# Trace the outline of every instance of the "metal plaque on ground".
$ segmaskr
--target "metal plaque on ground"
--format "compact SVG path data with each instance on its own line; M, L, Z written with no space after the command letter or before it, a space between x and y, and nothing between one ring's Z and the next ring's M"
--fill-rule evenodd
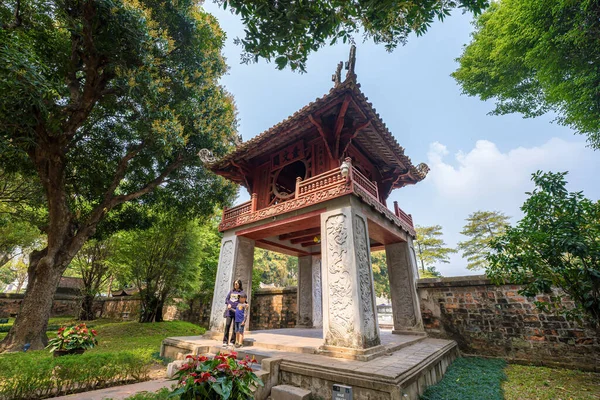
M339 384L334 384L333 387L333 395L332 399L335 400L351 400L352 398L352 387Z

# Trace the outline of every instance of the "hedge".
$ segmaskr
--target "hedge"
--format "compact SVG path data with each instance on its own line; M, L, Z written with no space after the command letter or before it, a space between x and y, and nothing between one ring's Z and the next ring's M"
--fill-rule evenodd
M148 374L151 363L151 352L135 350L131 351L110 352L98 353L92 352L76 355L57 357L42 356L38 353L31 353L30 357L25 357L21 354L17 357L13 357L9 354L0 358L0 399L12 399L43 398L71 393L91 390L129 381L138 381L147 379Z

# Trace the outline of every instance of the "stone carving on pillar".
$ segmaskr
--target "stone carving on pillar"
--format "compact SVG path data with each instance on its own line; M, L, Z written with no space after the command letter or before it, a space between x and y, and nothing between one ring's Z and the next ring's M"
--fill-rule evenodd
M297 302L298 306L297 327L313 327L312 317L313 311L312 298L313 294L312 279L312 273L311 256L303 256L298 258L298 281Z
M346 219L346 215L339 214L328 217L326 222L327 240L328 274L329 314L329 326L328 335L332 337L326 338L328 342L334 344L338 340L343 343L346 343L350 337L353 330L354 320L354 301L352 291L352 279L349 271L346 265L347 263L346 259L348 255L348 231Z
M233 271L233 242L230 240L223 243L221 251L221 257L219 265L218 273L215 284L216 285L215 290L212 309L210 325L211 330L218 331L223 330L223 313L225 309L225 299L230 289L231 283L231 278Z
M392 301L392 309L394 320L394 331L421 331L423 330L416 288L416 259L412 245L412 241L386 245L386 257L388 265L388 274L390 278L390 285Z
M321 268L321 256L312 256L312 273L313 295L313 327L323 327L322 299L322 291Z
M371 345L378 345L377 334L376 317L373 298L373 286L371 273L370 252L364 219L356 215L354 217L355 246L356 246L357 265L359 276L359 287L360 293L364 332L366 341Z

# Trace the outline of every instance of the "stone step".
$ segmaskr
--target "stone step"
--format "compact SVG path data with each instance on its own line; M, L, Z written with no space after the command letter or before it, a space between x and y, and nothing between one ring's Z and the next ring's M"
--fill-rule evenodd
M271 390L271 398L274 400L309 400L311 396L311 391L301 388L289 385L276 385Z
M277 355L277 350L273 350L251 346L245 346L240 348L232 349L224 349L220 346L210 346L210 352L212 355L220 353L223 354L228 354L234 350L237 354L237 359L245 359L247 355L250 359L254 358L259 365L260 365L263 359L270 358Z

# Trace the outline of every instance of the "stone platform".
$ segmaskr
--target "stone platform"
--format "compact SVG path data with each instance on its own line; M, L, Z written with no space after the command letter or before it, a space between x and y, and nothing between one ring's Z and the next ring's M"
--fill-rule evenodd
M330 352L322 350L322 330L294 328L288 329L257 331L248 333L241 349L236 349L239 358L243 358L247 355L255 358L260 365L259 375L265 385L254 394L257 400L266 399L274 386L285 384L310 390L314 398L332 399L332 384L340 384L353 387L353 400L365 400L388 399L401 400L416 399L429 386L439 381L452 361L458 356L457 342L412 335L397 335L385 330L381 330L381 341L385 351L376 357L367 361L362 361L350 358L333 357ZM162 343L161 356L182 360L186 354L215 354L223 350L220 340L198 336L166 338Z

